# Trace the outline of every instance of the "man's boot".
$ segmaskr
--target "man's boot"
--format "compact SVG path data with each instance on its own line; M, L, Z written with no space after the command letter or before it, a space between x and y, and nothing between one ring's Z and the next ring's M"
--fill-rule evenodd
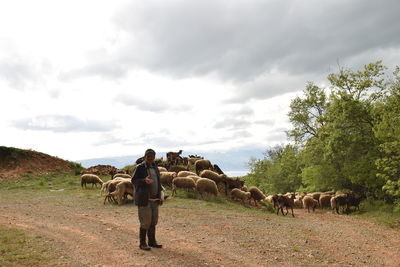
M149 241L149 246L151 247L158 248L162 248L162 245L158 244L157 243L155 237L155 226L150 226L150 227L147 233Z
M148 251L151 249L147 244L146 241L146 234L148 231L148 230L141 228L140 229L140 249Z

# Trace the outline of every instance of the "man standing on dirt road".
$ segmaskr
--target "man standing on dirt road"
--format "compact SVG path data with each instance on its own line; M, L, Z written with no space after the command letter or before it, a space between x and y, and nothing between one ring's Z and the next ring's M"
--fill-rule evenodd
M135 187L135 203L138 207L138 214L140 225L140 249L148 251L151 247L158 248L162 248L162 246L156 242L155 236L156 230L155 230L158 220L158 207L162 204L161 193L162 189L160 179L160 174L157 166L155 163L155 151L152 149L146 149L144 157L144 161L137 166L132 176L131 180ZM148 246L146 242L146 234L148 238Z

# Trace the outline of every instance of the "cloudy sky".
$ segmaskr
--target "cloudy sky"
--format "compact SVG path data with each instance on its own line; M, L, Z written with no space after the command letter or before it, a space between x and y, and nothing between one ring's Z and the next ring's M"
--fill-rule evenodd
M368 63L380 60L390 68L400 63L400 37L399 16L400 4L399 0L377 1L357 0L251 1L206 0L196 1L98 1L10 0L0 2L0 145L36 150L71 160L90 158L141 154L149 146L159 151L180 150L200 154L204 151L216 152L246 149L262 149L287 142L284 131L290 128L287 116L291 99L300 94L308 80L325 86L327 74L338 71L338 66L357 69Z

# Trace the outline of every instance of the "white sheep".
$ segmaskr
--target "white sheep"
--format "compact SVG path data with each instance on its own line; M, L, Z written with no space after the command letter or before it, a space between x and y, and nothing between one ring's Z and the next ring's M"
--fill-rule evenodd
M249 203L251 199L251 193L249 192L243 191L237 188L235 188L231 190L231 196L232 200L239 199L245 204L246 199Z
M197 176L197 174L193 172L189 171L179 171L177 175L177 177L186 177L191 175L193 176Z
M134 188L133 184L129 181L120 181L116 186L116 188L114 192L109 193L109 195L113 198L117 197L117 202L120 206L127 198L127 195L131 195L133 198L134 194Z
M160 173L163 172L167 172L168 170L164 167L159 166L158 169Z
M87 188L86 185L91 183L93 189L93 185L95 185L97 189L97 184L103 185L103 181L99 178L99 176L92 174L83 174L81 177L81 187L85 186L85 188Z
M130 180L131 176L131 175L123 173L118 173L114 175L113 178L114 179L120 177L120 178L124 178L128 179L129 178Z
M196 190L200 195L202 199L203 197L203 193L210 193L216 196L218 195L218 191L216 183L212 180L207 178L201 178L197 180L196 185Z
M176 192L177 188L188 189L190 189L194 191L196 187L196 185L193 179L188 177L175 177L172 181L172 196L176 195Z
M170 187L172 186L172 182L174 178L175 178L177 174L174 172L160 172L160 181L162 185L170 186Z
M204 170L200 172L199 176L203 178L207 178L212 180L216 182L217 183L224 182L225 184L227 176L224 174L219 174L213 171L209 170Z
M192 178L195 182L196 183L198 179L202 178L196 175L190 175L186 177L191 178Z

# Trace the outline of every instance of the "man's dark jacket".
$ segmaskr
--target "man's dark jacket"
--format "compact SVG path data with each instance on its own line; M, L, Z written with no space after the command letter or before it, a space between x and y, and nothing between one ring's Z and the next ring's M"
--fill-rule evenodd
M135 187L135 204L138 206L146 206L148 205L148 201L150 194L151 189L151 185L146 183L145 180L146 177L149 176L148 167L145 161L144 161L136 167L131 180L133 184ZM157 198L160 198L162 189L160 179L160 173L156 164L154 162L153 166L155 169L157 175L158 183L158 189Z

